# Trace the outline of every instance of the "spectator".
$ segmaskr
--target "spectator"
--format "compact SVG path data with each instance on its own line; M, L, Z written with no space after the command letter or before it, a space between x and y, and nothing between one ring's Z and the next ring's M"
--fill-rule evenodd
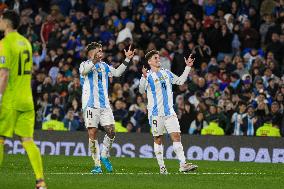
M270 117L273 123L279 127L280 128L284 127L282 126L283 112L281 112L280 107L278 103L279 102L274 101L271 106L271 110Z
M255 29L251 27L251 22L249 20L245 20L244 23L244 27L242 31L240 33L240 38L242 46L243 51L244 50L248 48L258 48L259 46L258 42L259 38L259 34L258 33Z
M238 112L235 112L232 117L231 120L232 125L233 123L233 135L238 136L244 135L243 134L243 132L241 126L243 123L243 119L247 116L245 110L246 112L246 104L243 102L239 102L238 107Z
M271 120L272 119L267 118L264 120L266 120L263 125L259 128L258 128L256 132L256 136L267 136L280 137L281 135L280 136L280 131L278 125L274 125Z
M127 121L127 116L128 114L126 110L125 111L126 106L125 102L121 100L116 100L116 102L114 104L114 117L115 121L122 123L122 125L126 124L125 121Z
M188 131L189 134L200 135L202 129L207 127L208 125L209 124L205 121L204 116L202 112L198 112L195 119L192 121L190 127Z
M223 24L221 27L221 33L219 34L218 47L218 52L219 52L217 57L217 61L219 61L223 60L225 55L232 56L232 47L233 35L227 27L227 25Z
M46 20L47 21L42 24L41 32L40 36L41 34L41 39L43 43L47 43L49 38L49 35L53 29L55 25L55 23L53 17L50 15L48 15Z
M124 29L119 32L116 42L116 44L118 44L126 40L126 39L130 39L131 42L133 40L132 31L133 31L135 26L134 23L130 22L129 22L127 23L126 24L126 25Z
M186 101L183 108L181 116L179 120L180 120L181 133L185 133L188 134L189 132L190 127L191 127L190 123L193 121L196 116L196 113L193 105L192 105L187 101Z
M42 128L42 130L46 130L59 131L64 131L68 130L64 127L64 123L58 120L58 118L56 114L51 114L50 118L51 119L43 123Z
M272 33L271 40L271 41L267 46L267 51L272 52L275 58L278 62L281 62L282 60L283 54L282 56L283 52L282 46L279 40L279 34L277 33Z
M66 130L70 131L74 131L78 130L80 126L78 120L74 119L74 111L73 109L69 109L65 117L62 122L64 123L64 126Z
M224 135L224 132L222 128L218 126L218 123L214 121L213 121L209 123L209 125L201 130L201 135Z
M45 59L47 51L46 49L46 45L44 42L42 45L42 52L40 56L38 50L35 50L33 54L33 61L35 64L37 69L41 68L41 67L40 63Z
M244 134L244 136L255 136L256 130L260 127L261 123L261 120L255 115L254 111L254 107L251 105L250 104L247 108L246 112L246 116L243 118L241 126L241 129Z
M211 50L210 47L205 44L205 40L203 36L201 35L199 35L198 40L198 45L194 48L193 53L194 54L196 58L196 62L195 67L198 68L201 66L199 65L198 64L198 63L204 61L208 62L210 58L211 54Z

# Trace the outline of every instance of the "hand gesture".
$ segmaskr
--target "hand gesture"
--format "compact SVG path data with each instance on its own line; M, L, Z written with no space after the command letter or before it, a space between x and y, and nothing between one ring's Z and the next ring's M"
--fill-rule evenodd
M142 72L145 79L147 76L147 70L143 65Z
M184 56L184 58L185 62L188 67L192 67L194 62L195 58L192 58L192 54L190 54L190 55L187 60Z
M125 54L126 58L131 59L132 59L135 54L136 50L135 48L132 52L131 47L131 46L130 44L128 51L127 51L124 49Z

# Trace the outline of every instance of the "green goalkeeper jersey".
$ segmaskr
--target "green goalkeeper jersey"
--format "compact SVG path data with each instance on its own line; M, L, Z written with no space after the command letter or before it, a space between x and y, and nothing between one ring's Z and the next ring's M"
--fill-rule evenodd
M32 48L30 43L25 37L21 35L17 32L9 32L0 42L0 68L5 68L9 70L9 76L8 85L3 95L2 106L6 106L6 107L15 109L21 111L33 110L34 109L32 93L31 86L31 81L32 59Z

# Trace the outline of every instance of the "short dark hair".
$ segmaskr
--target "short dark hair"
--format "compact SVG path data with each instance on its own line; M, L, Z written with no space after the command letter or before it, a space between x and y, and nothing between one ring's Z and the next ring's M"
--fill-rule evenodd
M13 29L17 29L19 27L20 23L20 18L18 14L14 11L10 10L5 11L2 15L2 18L5 19L9 20L11 23Z
M86 49L87 53L92 50L96 49L97 48L102 48L102 45L99 43L95 42L91 42L91 43L87 45Z
M58 118L59 117L55 114L51 114L51 118L50 116L51 120L57 120Z
M232 77L236 79L240 79L240 75L236 72L234 72L231 74L231 78Z
M145 57L146 61L147 61L153 57L151 56L157 55L155 54L159 54L159 51L155 50L153 50L149 51L148 53L146 53Z
M238 107L243 106L241 105L247 106L247 103L244 101L239 101L238 106Z

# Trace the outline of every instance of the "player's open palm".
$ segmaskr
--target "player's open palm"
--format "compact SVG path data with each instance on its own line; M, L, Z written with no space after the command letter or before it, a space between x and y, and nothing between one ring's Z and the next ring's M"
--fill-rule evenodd
M190 54L187 60L184 56L184 59L187 66L192 67L194 63L195 58L192 58L192 54Z
M135 54L136 50L135 48L132 52L131 48L131 44L126 52L125 48L124 50L126 58L131 59L132 59Z

